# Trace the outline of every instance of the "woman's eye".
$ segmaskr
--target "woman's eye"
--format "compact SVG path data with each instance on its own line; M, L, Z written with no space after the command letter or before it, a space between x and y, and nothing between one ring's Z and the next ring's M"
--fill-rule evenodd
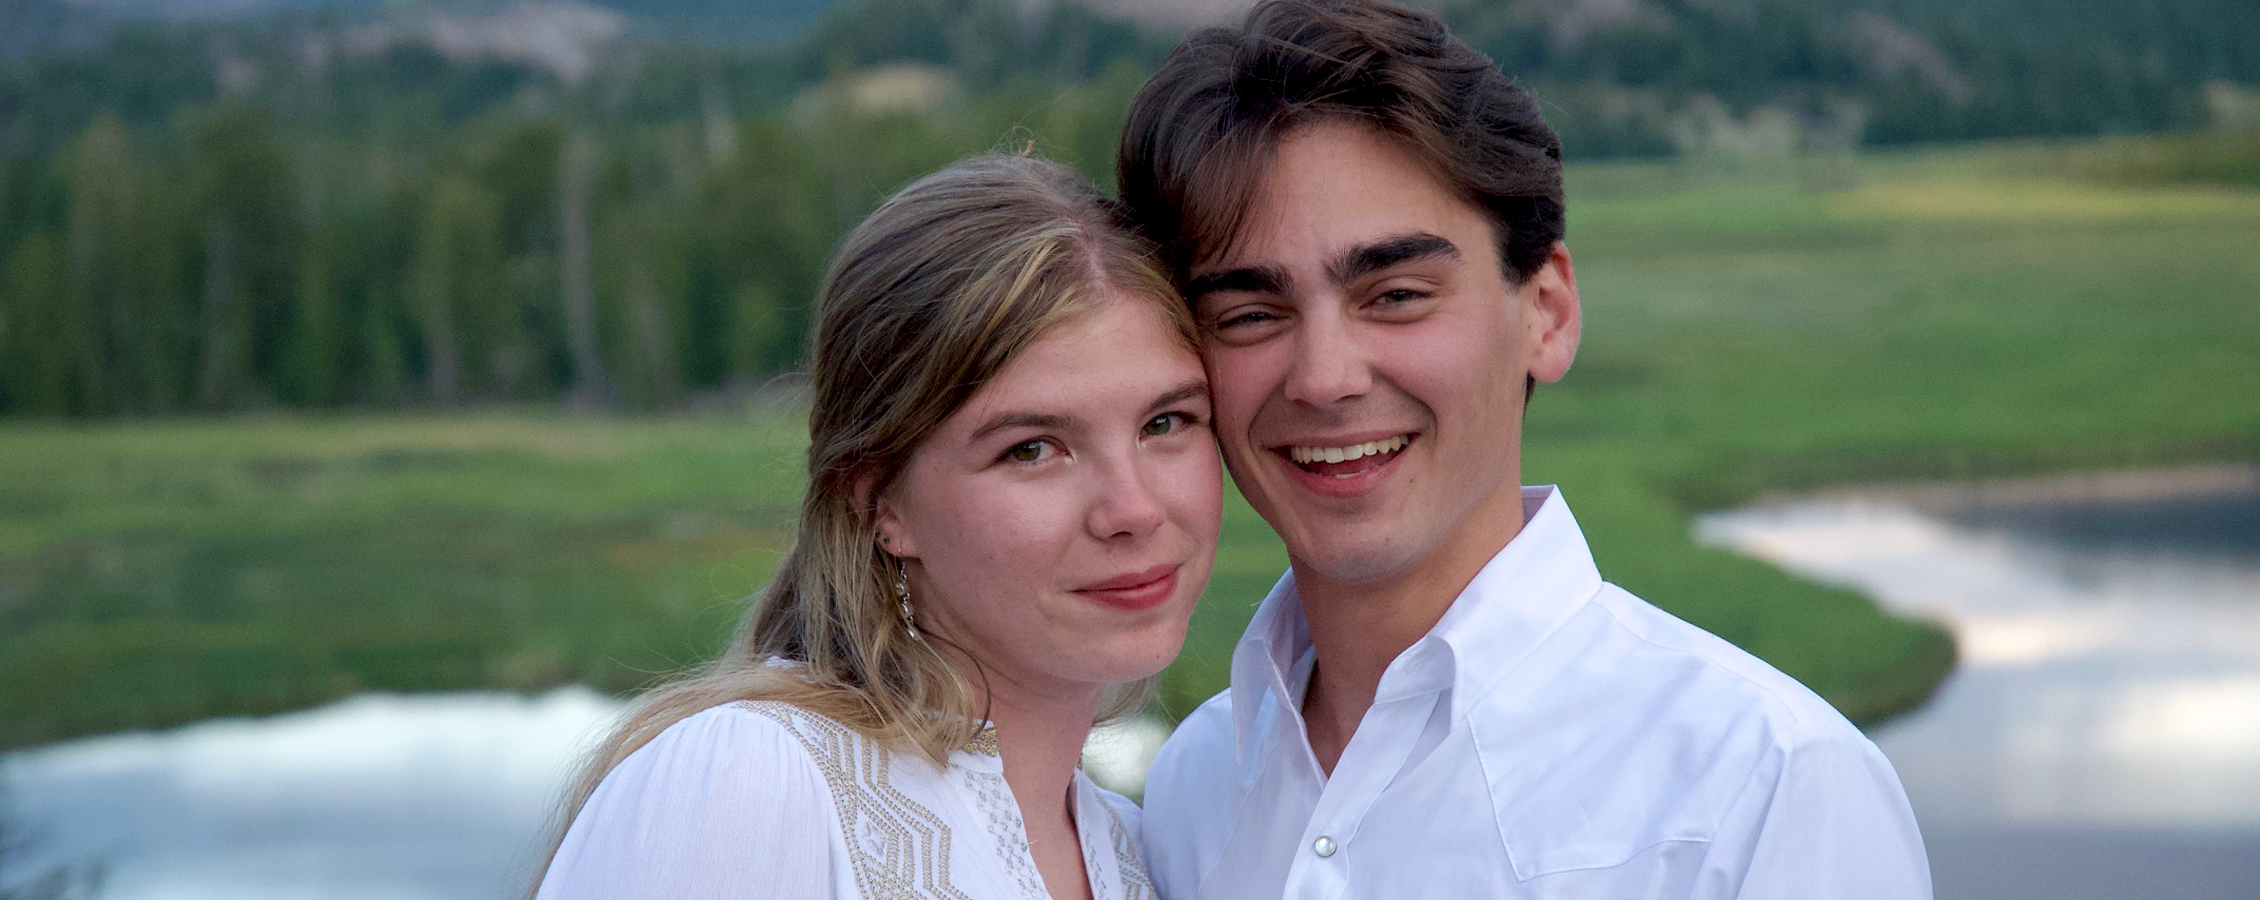
M1013 446L1006 451L1005 458L1015 462L1034 462L1039 461L1047 456L1048 445L1042 440L1030 440Z
M1184 412L1172 412L1156 416L1143 425L1142 432L1145 436L1161 436L1177 432L1200 422L1200 418L1196 414Z

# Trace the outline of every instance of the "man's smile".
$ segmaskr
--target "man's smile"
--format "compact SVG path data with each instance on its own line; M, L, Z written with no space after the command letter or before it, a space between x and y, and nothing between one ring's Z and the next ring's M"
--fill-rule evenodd
M1311 446L1289 446L1287 450L1290 459L1298 464L1319 463L1341 463L1372 455L1393 453L1403 448L1410 439L1410 435L1397 435L1392 437L1346 446L1319 447Z
M1273 448L1273 452L1283 457L1297 469L1315 475L1337 478L1348 478L1381 468L1395 459L1412 441L1415 435L1411 433L1403 433L1366 441L1327 446L1296 444L1285 445Z

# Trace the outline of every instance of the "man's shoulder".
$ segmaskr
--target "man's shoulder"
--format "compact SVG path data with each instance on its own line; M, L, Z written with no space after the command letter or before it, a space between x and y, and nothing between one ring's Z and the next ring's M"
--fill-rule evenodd
M1235 744L1236 735L1229 689L1204 702L1183 719L1154 759L1145 784L1142 830L1149 873L1164 896L1190 896L1228 839L1241 797Z
M1606 626L1618 633L1602 643L1613 650L1622 687L1637 687L1632 692L1679 714L1701 721L1758 725L1777 740L1791 744L1860 734L1832 705L1797 680L1740 647L1662 609L1613 584L1604 584L1593 604L1606 614Z
M1881 758L1860 732L1817 695L1756 657L1615 587L1605 584L1589 605L1471 707L1468 720L1497 810L1503 840L1526 851L1518 862L1527 872L1614 865L1649 846L1678 841L1708 842L1735 828L1731 813L1753 795L1771 792L1802 759L1839 769L1834 760ZM1843 767L1844 777L1868 779L1863 767Z
M1201 704L1179 722L1156 756L1149 772L1146 794L1149 810L1158 793L1168 794L1180 789L1196 789L1195 784L1205 787L1228 782L1234 777L1237 737L1230 689L1225 689Z

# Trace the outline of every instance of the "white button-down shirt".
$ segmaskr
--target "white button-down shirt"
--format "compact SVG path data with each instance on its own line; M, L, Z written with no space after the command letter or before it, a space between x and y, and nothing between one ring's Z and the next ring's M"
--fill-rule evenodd
M1219 900L1444 897L1634 899L1647 898L1928 898L1929 872L1919 833L1897 776L1875 746L1818 696L1753 656L1602 581L1568 507L1551 488L1525 488L1523 530L1475 577L1433 629L1387 666L1372 705L1328 778L1312 754L1299 710L1315 657L1291 572L1261 605L1233 656L1230 688L1189 715L1162 751L1149 776L1144 827L1150 870L1165 900Z

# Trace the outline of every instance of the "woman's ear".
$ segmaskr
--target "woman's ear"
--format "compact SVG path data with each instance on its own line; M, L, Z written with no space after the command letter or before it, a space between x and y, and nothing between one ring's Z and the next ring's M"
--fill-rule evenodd
M874 477L869 474L857 477L853 486L855 500L858 506L873 509L874 540L881 551L901 559L911 559L917 556L914 542L892 499L885 494L877 491Z

